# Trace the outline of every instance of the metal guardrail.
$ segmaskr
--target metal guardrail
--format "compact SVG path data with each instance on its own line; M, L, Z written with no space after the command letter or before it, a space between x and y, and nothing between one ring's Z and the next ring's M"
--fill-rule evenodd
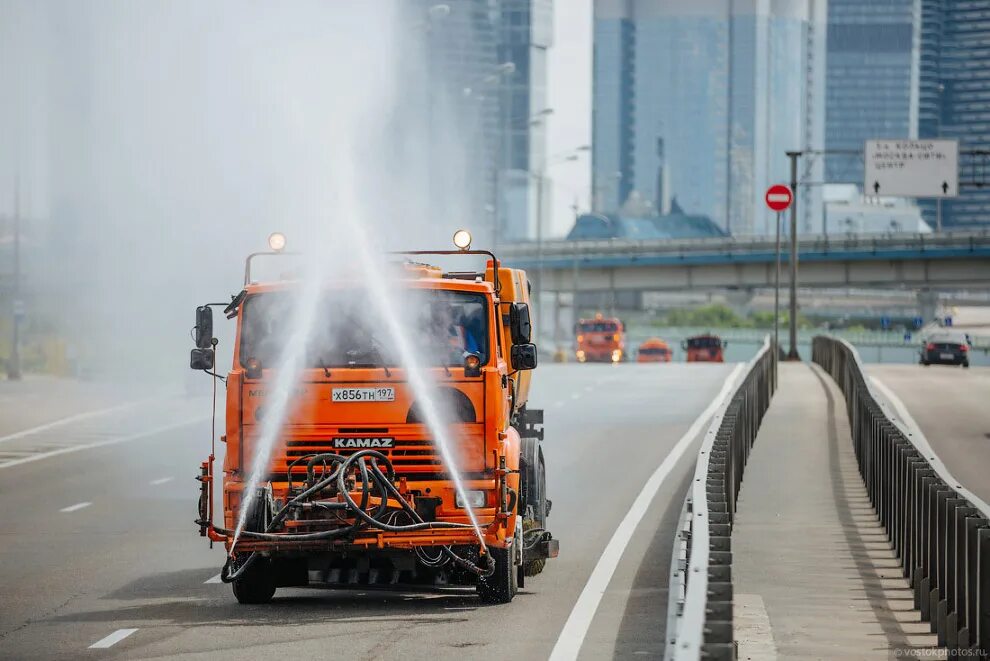
M913 589L915 607L938 635L938 644L953 650L970 650L983 657L990 655L990 506L958 483L923 438L917 438L872 390L856 350L844 340L820 335L813 340L812 359L830 374L845 395L857 462L871 501Z
M700 658L734 659L731 568L731 530L744 468L762 419L775 389L775 351L769 337L754 358L748 363L744 376L716 412L702 442L692 484L687 496L673 552L668 617L666 658L676 660Z

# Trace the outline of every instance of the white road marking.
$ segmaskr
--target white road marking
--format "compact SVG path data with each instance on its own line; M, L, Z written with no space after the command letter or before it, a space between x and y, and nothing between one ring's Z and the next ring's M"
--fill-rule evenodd
M90 649L105 649L111 647L122 640L126 638L137 631L137 628L126 628L124 629L119 629L104 638L89 646Z
M739 363L727 378L718 394L695 420L646 482L627 513L616 529L598 561L559 635L550 657L550 661L560 661L576 659L602 598L632 536L666 478L732 389L745 364Z
M81 509L85 508L91 505L91 502L81 502L61 509L60 512L67 513L74 512Z
M169 476L170 477L165 477L154 480L148 483L155 486L167 483L173 480L173 477Z
M221 574L218 574L203 582L206 584L221 584L222 582L221 578Z
M880 391L894 409L901 420L909 429L909 431L924 438L920 428L909 412L901 399L885 384L877 377L870 376L870 380L875 387Z
M737 642L739 658L755 661L776 661L778 654L775 644L771 623L762 596L758 594L741 594L737 593L734 597L734 637Z
M63 454L134 441L197 423L207 419L206 417L171 424L119 438L100 441L92 443L66 447L0 463L0 469L7 468Z
M108 414L133 407L147 400L142 400L103 409L77 414L56 420L55 421L7 435L0 438L0 444L9 441L39 433L55 428L90 418Z

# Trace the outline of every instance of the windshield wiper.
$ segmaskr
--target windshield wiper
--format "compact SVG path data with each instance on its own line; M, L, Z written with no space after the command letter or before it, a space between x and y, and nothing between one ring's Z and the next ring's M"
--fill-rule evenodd
M381 344L377 337L370 333L368 333L368 337L371 344L371 353L377 356L380 364L384 371L386 377L391 377L391 373L386 363L385 357L380 348Z
M323 369L325 378L331 378L331 372L329 368L321 356L317 362L319 366Z

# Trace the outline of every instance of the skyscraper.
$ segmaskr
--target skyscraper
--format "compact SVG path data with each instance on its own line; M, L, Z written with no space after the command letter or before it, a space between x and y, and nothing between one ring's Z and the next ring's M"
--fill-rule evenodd
M437 185L431 188L431 199L450 199L450 187L466 187L475 201L459 213L471 215L470 221L486 242L530 239L536 234L537 204L542 199L546 205L551 196L540 196L536 190L537 172L546 164L546 117L538 114L546 108L547 49L551 46L553 0L451 0L444 3L416 0L416 11L422 14L428 54L429 84L426 92L432 126L428 148L440 154L432 170L447 171L449 176L435 178Z
M499 62L512 65L512 71L502 76L503 94L499 120L502 144L500 164L499 235L501 240L521 240L535 236L539 204L544 204L543 215L545 221L549 216L547 204L551 195L539 195L536 189L539 179L535 176L546 164L546 116L539 114L547 108L547 51L553 40L552 20L553 0L499 0L497 4L499 31Z
M916 138L918 134L919 88L919 38L921 23L917 0L828 0L825 144L827 150L863 150L865 140L880 138ZM858 155L826 155L825 177L827 182L863 184L863 161Z
M419 95L428 128L422 140L427 162L424 178L428 180L427 212L440 223L448 226L469 223L479 238L488 243L495 230L499 162L502 150L500 115L500 89L499 56L501 32L498 13L491 0L452 0L442 4L427 0L417 0L410 14L413 28L422 32L425 49L425 85L411 92Z
M990 222L990 190L987 186L987 155L964 153L990 150L990 47L990 0L967 0L963 2L951 2L947 0L921 0L922 10L920 49L920 89L919 137L958 139L960 147L960 180L962 184L959 198L943 200L940 215L933 200L921 200L926 219L933 227L938 223L938 215L944 228L986 227ZM983 183L980 187L972 185L966 186L964 182Z
M690 3L637 0L596 0L594 36L593 181L598 207L611 211L633 198L659 213L674 199L689 213L708 215L725 230L735 234L759 234L773 232L772 219L762 203L762 192L770 182L785 181L788 175L787 150L822 147L823 135L822 101L824 2L813 0L696 0ZM805 226L814 215L816 191L802 191Z

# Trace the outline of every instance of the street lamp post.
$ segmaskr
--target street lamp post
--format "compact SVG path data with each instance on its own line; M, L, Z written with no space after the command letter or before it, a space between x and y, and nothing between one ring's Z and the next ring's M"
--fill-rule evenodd
M13 266L12 342L10 358L7 368L9 380L19 380L21 376L21 369L19 349L20 321L23 314L20 286L21 266L20 261L21 227L19 197L19 181L15 184L14 199L14 221Z
M797 161L802 152L796 151L788 151L787 155L790 160L790 171L791 179L790 186L793 196L791 207L790 230L790 261L789 265L790 275L789 328L789 349L786 360L793 361L800 360L797 345L797 289L798 267L797 232L797 212L799 193L797 177Z
M543 195L547 169L558 164L578 160L579 154L590 149L590 145L582 145L572 150L559 154L556 158L546 159L533 175L537 185L537 215L536 222L537 258L537 285L534 300L539 307L543 290L544 272L543 237L544 230ZM553 109L546 109L543 114L550 114Z

